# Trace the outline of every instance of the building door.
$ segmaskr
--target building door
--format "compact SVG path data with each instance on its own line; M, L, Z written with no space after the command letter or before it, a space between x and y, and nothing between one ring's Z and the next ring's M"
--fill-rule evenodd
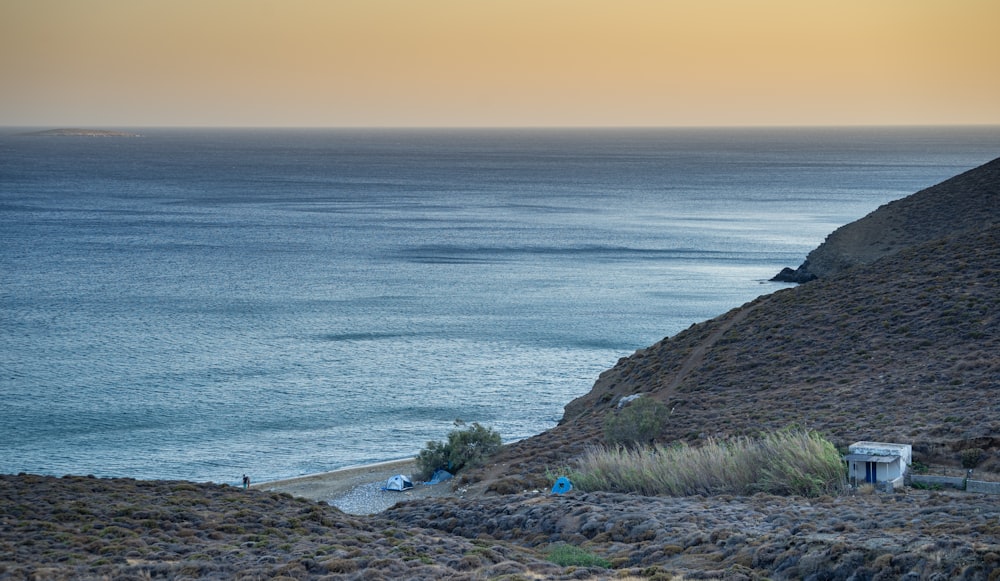
M877 480L877 463L873 462L866 462L866 474L865 481L868 483L875 483Z

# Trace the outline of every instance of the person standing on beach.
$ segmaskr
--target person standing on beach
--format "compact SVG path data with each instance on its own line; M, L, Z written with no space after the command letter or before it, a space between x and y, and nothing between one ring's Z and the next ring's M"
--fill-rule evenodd
M244 474L243 475L242 479L243 483L243 487L244 489L248 489L250 484L250 479L248 475Z

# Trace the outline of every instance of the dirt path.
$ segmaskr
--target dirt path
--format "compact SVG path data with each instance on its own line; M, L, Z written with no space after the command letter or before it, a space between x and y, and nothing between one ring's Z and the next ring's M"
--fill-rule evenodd
M757 307L756 303L741 308L730 320L724 323L704 341L693 349L679 369L665 388L663 393L671 394L680 385L690 372L702 363L706 352L728 331L747 317L749 313Z

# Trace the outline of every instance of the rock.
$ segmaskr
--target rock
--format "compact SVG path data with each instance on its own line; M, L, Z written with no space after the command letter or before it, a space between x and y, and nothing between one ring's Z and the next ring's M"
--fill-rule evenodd
M636 399L640 398L643 394L635 394L623 397L619 400L617 404L617 408L620 409L629 403Z
M803 283L808 282L817 278L816 276L805 269L805 263L797 269L792 269L788 267L783 268L779 273L769 280L774 282Z

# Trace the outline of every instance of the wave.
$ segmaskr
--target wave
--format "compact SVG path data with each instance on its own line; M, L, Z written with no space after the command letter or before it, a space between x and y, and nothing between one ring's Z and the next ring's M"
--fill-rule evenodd
M717 257L733 253L726 251L710 250L691 248L672 248L658 249L602 245L570 246L480 246L424 245L399 251L396 256L405 261L420 263L464 264L509 262L521 257L556 256L609 260L670 260L697 257Z
M390 340L416 336L419 333L387 333L365 332L355 332L353 333L330 333L317 335L315 338L320 341L327 342L354 342L375 341Z

